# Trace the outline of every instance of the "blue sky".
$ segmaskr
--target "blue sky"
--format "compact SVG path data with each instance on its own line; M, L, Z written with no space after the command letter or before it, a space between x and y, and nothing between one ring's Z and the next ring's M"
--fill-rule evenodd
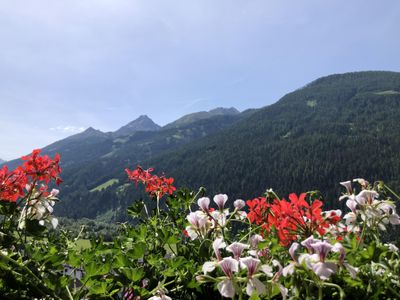
M400 71L400 0L371 1L367 0L275 0L192 0L170 1L158 0L68 0L0 1L0 158L11 159L80 131L90 126L105 131L115 130L142 114L148 114L157 124L164 125L187 113L219 107L235 107L241 110L260 107L273 103L285 94L319 77L333 73L364 70L385 70Z

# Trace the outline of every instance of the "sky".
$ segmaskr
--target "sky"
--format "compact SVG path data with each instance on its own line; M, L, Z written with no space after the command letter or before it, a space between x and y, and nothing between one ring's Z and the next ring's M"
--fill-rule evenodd
M106 131L113 131L145 113L158 124L164 125L186 114L218 107L235 107L240 110L262 107L276 102L280 97L322 76L353 71L372 70L400 71L400 1L396 0L217 0L34 0L0 0L0 158L10 160L90 127Z

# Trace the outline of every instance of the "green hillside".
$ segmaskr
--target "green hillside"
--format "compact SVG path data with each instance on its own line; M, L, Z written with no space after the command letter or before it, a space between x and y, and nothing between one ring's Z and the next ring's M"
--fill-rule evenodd
M339 181L362 177L371 180L382 179L399 190L400 183L400 73L388 72L360 72L323 77L300 89L288 94L276 103L257 112L250 117L224 131L186 146L174 153L153 160L148 164L158 168L177 178L179 183L195 188L201 185L208 187L210 194L221 192L227 193L235 197L247 198L259 195L267 188L271 187L283 195L293 191L297 192L318 189L328 196L328 203L337 200L330 197L340 192Z

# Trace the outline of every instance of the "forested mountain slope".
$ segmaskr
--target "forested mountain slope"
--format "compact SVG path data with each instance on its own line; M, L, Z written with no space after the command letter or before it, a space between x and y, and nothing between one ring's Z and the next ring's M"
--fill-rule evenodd
M382 179L400 191L400 73L388 72L358 72L324 77L317 80L300 89L288 94L276 103L260 110L250 117L219 133L186 146L178 151L152 160L148 164L175 177L180 184L195 188L199 186L206 186L210 194L224 192L233 197L248 198L260 195L267 188L271 187L281 194L317 189L327 195L328 208L333 201L336 207L336 197L340 191L339 181L360 177L370 180Z

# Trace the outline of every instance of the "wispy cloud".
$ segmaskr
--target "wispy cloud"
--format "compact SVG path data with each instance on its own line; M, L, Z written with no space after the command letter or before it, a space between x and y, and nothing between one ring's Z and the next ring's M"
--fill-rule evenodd
M54 127L50 128L51 131L55 131L65 133L78 133L84 131L85 129L84 127L70 126L56 126L58 127Z

